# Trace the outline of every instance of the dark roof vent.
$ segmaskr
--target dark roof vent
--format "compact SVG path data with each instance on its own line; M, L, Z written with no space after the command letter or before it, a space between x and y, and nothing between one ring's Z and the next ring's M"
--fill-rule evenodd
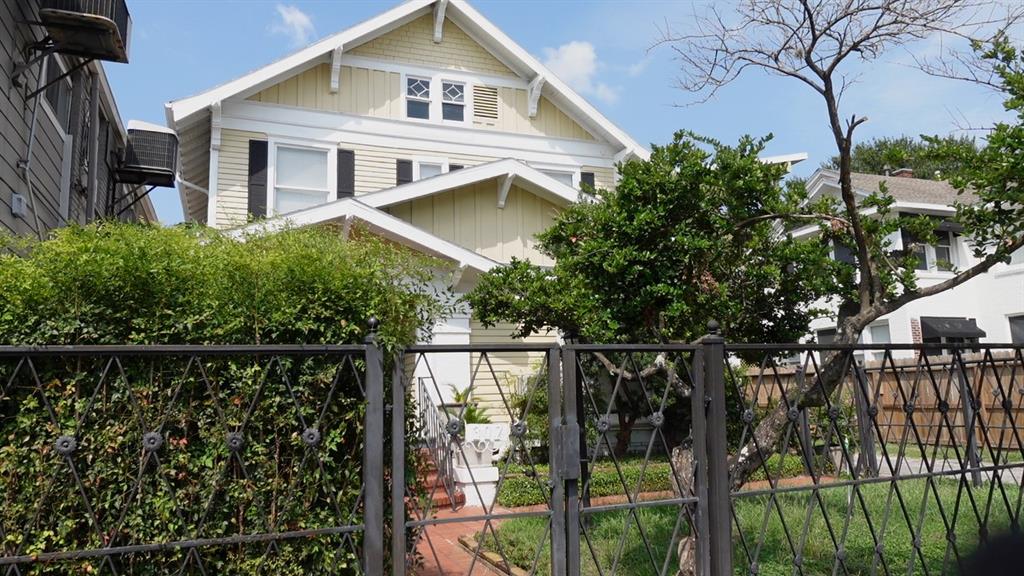
M131 20L125 0L40 0L39 19L56 45L57 52L95 59L126 63L128 62Z
M118 178L120 182L132 184L165 187L174 187L177 168L178 138L174 131L158 125L137 121L130 121L127 128L128 136L123 160L118 170Z

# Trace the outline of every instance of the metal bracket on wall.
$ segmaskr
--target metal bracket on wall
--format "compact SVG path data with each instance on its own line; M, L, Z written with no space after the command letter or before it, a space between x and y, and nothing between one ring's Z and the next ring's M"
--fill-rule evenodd
M41 41L28 44L23 52L26 61L22 63L16 63L11 76L12 85L19 88L23 87L25 82L24 75L30 68L50 55L55 53L59 50L57 46L48 36ZM31 53L36 53L35 56L29 57Z

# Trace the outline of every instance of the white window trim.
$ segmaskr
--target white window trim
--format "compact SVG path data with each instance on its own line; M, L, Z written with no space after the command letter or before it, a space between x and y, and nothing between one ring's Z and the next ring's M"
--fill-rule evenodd
M472 90L473 84L467 81L460 79L456 79L446 75L442 75L437 80L439 90L438 92L439 96L437 106L437 116L441 124L445 125L464 126L472 124L473 111L472 106ZM463 120L461 121L444 119L443 114L444 95L443 86L445 82L463 85Z
M443 71L430 74L423 74L404 71L401 74L401 95L402 117L405 121L426 124L447 126L472 127L473 108L472 103L472 93L473 79L459 74L453 74ZM429 118L425 119L409 117L408 112L408 78L430 80ZM442 110L442 86L445 81L459 83L464 86L464 121L444 120ZM415 101L425 101L416 97Z
M582 167L563 164L551 164L530 162L529 165L536 170L543 172L551 172L568 173L572 175L572 188L579 190L581 186L581 181Z
M327 202L337 201L337 155L338 145L302 140L269 138L268 143L267 182L267 216L277 216L276 203L276 195L277 187L276 176L277 150L279 146L302 149L322 151L327 154Z
M1006 314L1006 326L1008 331L1009 337L1007 341L1012 343L1012 326L1011 321L1016 318L1024 318L1024 310L1022 310L1017 312Z
M401 90L403 118L409 121L425 123L430 123L435 114L434 107L434 95L436 94L434 78L428 75L414 74L402 74L401 79L402 92ZM408 92L408 79L416 79L428 81L430 98L425 99L416 97L410 98ZM428 105L428 118L424 119L411 117L408 114L408 100L420 102L426 102Z
M420 164L430 164L441 165L442 169L442 174L449 173L449 159L446 157L415 156L412 158L413 182L421 180L420 171Z
M59 134L65 137L70 137L70 125L66 131L60 123L57 114L51 107L44 90L38 96L41 102L44 112L48 117ZM60 74L67 74L67 69L59 55L55 54L48 57L46 67L55 64L60 68ZM66 83L73 93L73 84L69 76L66 76L57 81ZM69 106L70 108L72 95L69 92ZM69 123L70 121L70 111L69 113ZM42 67L39 71L42 72Z

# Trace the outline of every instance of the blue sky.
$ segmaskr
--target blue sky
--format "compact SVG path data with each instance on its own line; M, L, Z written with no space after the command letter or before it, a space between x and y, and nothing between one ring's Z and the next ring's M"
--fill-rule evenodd
M723 90L711 101L694 105L695 98L675 86L680 71L669 47L650 50L665 23L684 29L697 5L686 1L476 0L473 5L527 50L550 65L606 115L643 144L668 142L676 130L687 129L731 143L744 134L775 136L766 154L809 153L811 158L793 170L805 176L834 153L823 104L815 93L794 80L753 72ZM335 0L306 1L220 0L128 0L134 21L130 65L105 64L123 117L164 123L163 103L199 92L269 63L318 38L335 33L391 7L396 2ZM869 122L858 129L859 139L904 134L947 134L958 124L984 125L1003 115L999 96L965 83L927 77L907 66L908 54L895 50L878 61L849 70L861 76L843 102L843 113L869 116ZM167 224L182 220L177 190L157 189L152 195L159 217ZM910 47L915 51L929 50L927 44Z

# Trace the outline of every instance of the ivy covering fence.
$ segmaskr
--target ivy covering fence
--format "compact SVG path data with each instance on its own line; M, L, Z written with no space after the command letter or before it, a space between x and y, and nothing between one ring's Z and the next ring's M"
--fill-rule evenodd
M179 546L107 556L102 553L21 566L21 574L121 573L292 574L358 573L366 360L361 348L335 347L331 353L293 353L277 344L362 344L368 333L367 318L381 319L376 341L387 351L407 344L446 310L447 300L431 284L439 264L369 238L347 243L331 228L294 230L238 242L204 229L105 224L63 230L42 244L8 240L0 260L0 345L206 345L189 353L139 354L126 350L85 355L22 354L0 357L0 542L5 556L26 556L203 539L220 543L216 546ZM310 532L302 538L240 541L233 536ZM222 345L262 345L241 353Z

